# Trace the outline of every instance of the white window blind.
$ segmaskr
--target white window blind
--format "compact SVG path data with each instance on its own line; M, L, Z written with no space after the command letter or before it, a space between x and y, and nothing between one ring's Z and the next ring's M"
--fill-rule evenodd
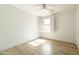
M42 31L45 32L50 32L50 17L46 17L48 18L43 18L43 22Z
M44 17L43 19L42 32L49 32L54 31L54 16L50 17L49 15L48 17Z

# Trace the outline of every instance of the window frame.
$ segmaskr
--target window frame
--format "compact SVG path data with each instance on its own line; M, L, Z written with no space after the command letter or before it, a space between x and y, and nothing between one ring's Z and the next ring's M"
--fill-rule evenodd
M46 33L51 32L51 17L49 16L45 17L43 17L43 22L42 28L42 32ZM49 19L49 23L47 24L44 23L45 21L45 19ZM46 27L46 26L50 28L47 28L47 31L45 27Z

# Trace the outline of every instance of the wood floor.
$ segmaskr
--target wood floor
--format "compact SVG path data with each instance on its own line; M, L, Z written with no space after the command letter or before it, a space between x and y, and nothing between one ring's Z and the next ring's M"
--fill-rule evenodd
M79 52L75 44L63 42L54 40L44 39L40 39L42 40L46 40L44 42L40 43L40 45L35 46L31 44L29 44L30 42L22 44L12 48L2 51L0 51L0 54L3 55L79 55ZM35 39L34 41L36 41ZM32 40L31 42L33 42ZM37 40L38 40L38 39L37 38ZM35 44L36 44L36 43L35 42Z

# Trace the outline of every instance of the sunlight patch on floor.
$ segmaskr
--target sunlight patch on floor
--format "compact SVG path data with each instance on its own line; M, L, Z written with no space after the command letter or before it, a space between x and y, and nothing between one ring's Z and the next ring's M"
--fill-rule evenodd
M52 54L53 49L52 48L53 46L49 44L43 44L41 48L41 50L42 54L47 55Z
M29 44L34 46L38 46L46 42L46 40L42 39L38 39L33 41L32 41L27 44Z

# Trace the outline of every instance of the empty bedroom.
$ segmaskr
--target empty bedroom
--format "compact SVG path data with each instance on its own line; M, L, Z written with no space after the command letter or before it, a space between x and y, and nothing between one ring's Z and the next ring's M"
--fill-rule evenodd
M79 5L77 4L0 4L0 55L79 55Z

